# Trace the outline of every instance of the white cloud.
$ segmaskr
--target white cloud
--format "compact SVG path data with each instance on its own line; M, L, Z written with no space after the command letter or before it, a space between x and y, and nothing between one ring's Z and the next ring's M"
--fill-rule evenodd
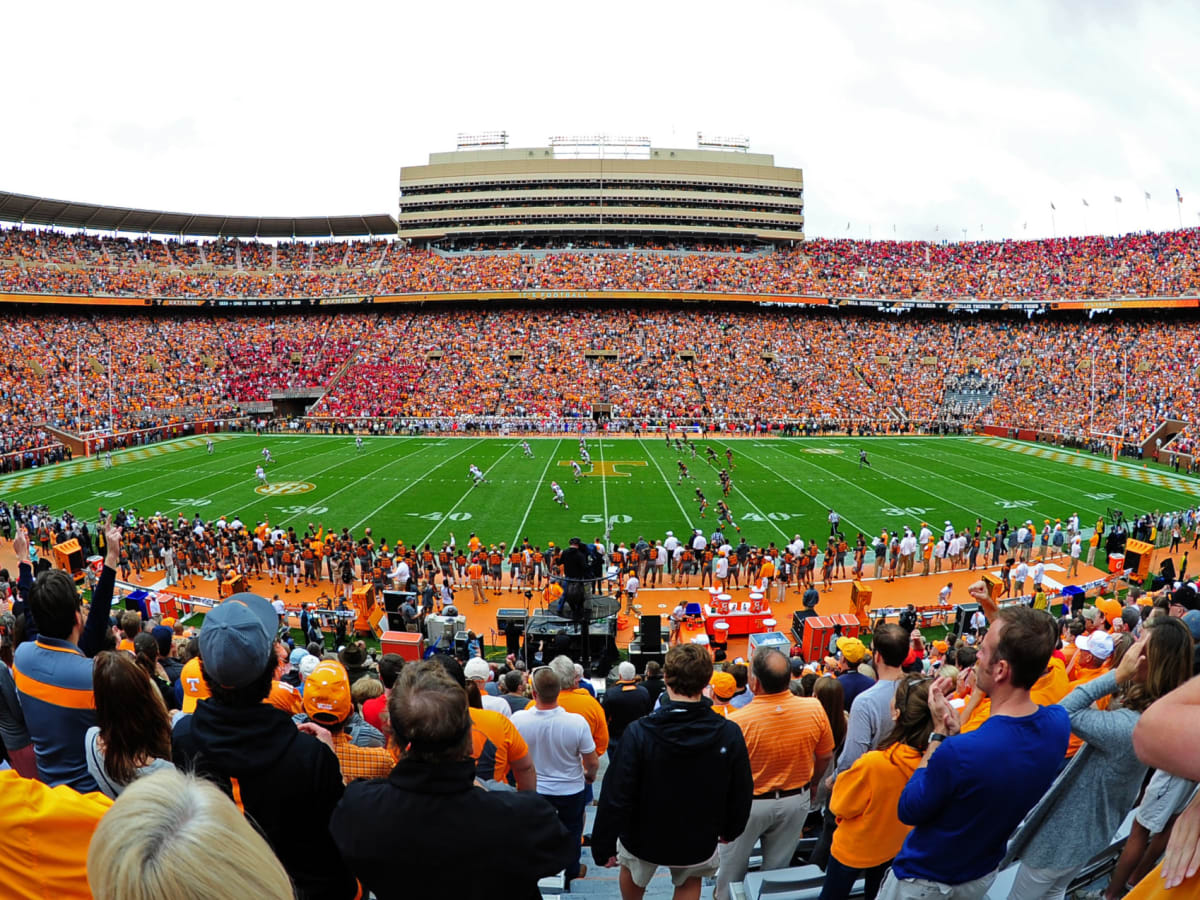
M956 236L1036 236L1050 233L1049 202L1056 201L1058 233L1176 226L1175 186L1191 201L1183 210L1195 221L1199 198L1200 64L1194 51L1200 8L1185 3L1139 4L1022 0L999 4L963 4L928 0L834 3L611 2L599 5L540 2L438 4L223 2L15 5L0 14L7 41L0 188L61 198L191 211L275 215L394 211L399 167L452 147L456 132L506 127L516 144L541 144L551 133L647 134L659 145L692 146L696 132L749 135L754 147L805 169L809 234L853 235ZM1142 192L1155 196L1147 211Z

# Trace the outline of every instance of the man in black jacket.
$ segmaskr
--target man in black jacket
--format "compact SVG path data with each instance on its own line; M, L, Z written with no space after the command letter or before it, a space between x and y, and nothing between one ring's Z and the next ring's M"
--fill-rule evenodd
M340 852L367 889L381 899L444 896L474 900L540 898L537 881L564 869L573 856L572 837L549 802L534 792L490 792L475 786L475 766L470 756L472 727L466 693L435 660L404 667L389 700L389 718L396 743L404 749L402 758L387 779L351 783L333 815L331 829ZM464 827L482 838L466 844L448 836L461 833ZM401 859L411 860L411 865L399 865Z
M620 886L623 900L639 900L659 865L669 866L677 900L699 897L703 877L711 877L718 869L718 841L732 841L742 833L749 818L753 788L749 757L740 728L712 710L711 702L701 695L712 674L712 663L707 651L693 644L674 646L666 656L666 695L658 712L629 724L622 738L620 753L611 763L604 780L592 836L594 860L605 866L621 865ZM678 791L680 785L705 784L704 791Z
M349 900L360 894L357 882L338 853L330 833L330 817L344 790L339 763L332 749L313 735L323 731L314 725L297 727L288 714L264 701L270 693L277 663L274 639L278 618L270 603L257 595L242 592L223 601L207 615L199 637L202 673L212 696L198 703L194 714L181 718L174 728L172 742L173 761L180 768L217 782L265 837L294 882L297 899L306 900Z

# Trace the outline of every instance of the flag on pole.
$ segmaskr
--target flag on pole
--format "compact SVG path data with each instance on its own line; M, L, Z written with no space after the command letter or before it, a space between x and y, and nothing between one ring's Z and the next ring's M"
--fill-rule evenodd
M1026 220L1023 225L1023 230L1027 230L1028 223Z
M1090 208L1087 200L1083 198L1082 202L1085 207L1089 207Z
M1147 201L1151 199L1151 196L1149 192L1147 191L1148 192L1144 192L1145 198Z
M847 232L850 228L850 223L848 220L846 228Z
M1054 203L1052 201L1050 204L1051 211L1056 210L1056 207Z
M1179 189L1177 188L1176 187L1177 202L1181 204L1182 204L1183 200L1182 196Z
M1117 203L1121 203L1123 202L1121 197L1119 196L1114 195L1114 202Z

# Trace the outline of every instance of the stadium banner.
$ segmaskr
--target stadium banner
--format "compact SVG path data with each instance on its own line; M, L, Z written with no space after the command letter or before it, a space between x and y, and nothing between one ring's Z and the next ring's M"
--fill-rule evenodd
M1118 298L1103 300L1070 301L1054 302L1051 309L1058 310L1161 308L1195 308L1200 306L1200 298L1192 297L1180 298Z
M104 297L88 295L63 295L41 294L0 293L0 303L23 303L69 305L107 306L118 307L142 307L151 304L150 299L138 297Z
M802 304L809 305L824 305L829 303L828 297L812 295L789 295L678 291L635 291L567 290L550 290L445 292L429 292L375 296L373 302L377 304L404 303L422 303L434 301L473 301L484 302L502 300L560 301L565 300L651 300L733 302L786 305Z

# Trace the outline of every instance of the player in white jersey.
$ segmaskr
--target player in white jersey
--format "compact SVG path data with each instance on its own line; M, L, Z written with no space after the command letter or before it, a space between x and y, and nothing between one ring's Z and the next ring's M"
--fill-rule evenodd
M586 449L587 448L581 448L580 455L583 462L590 465L590 455Z
M470 475L474 481L474 486L477 486L485 481L484 473L477 468L474 464L471 464L469 468Z
M268 480L262 465L256 466L255 474L256 478L261 485L268 486Z
M569 507L565 500L565 495L562 489L556 481L552 481L551 486L554 496L554 502L561 504L564 509L569 509Z
M534 455L528 441L522 441L521 446L525 457L533 459Z
M111 451L106 451L104 455L104 467L107 469L111 469L113 466L112 456Z
M270 451L268 448L264 447L261 452L265 463L270 463L274 462Z
M212 455L214 452L214 443L211 438L206 438L206 451L208 455Z
M582 474L581 467L577 461L571 459L571 465L575 480L576 483L578 483Z
M363 440L361 436L356 436L355 441L356 451L361 451L363 447Z

